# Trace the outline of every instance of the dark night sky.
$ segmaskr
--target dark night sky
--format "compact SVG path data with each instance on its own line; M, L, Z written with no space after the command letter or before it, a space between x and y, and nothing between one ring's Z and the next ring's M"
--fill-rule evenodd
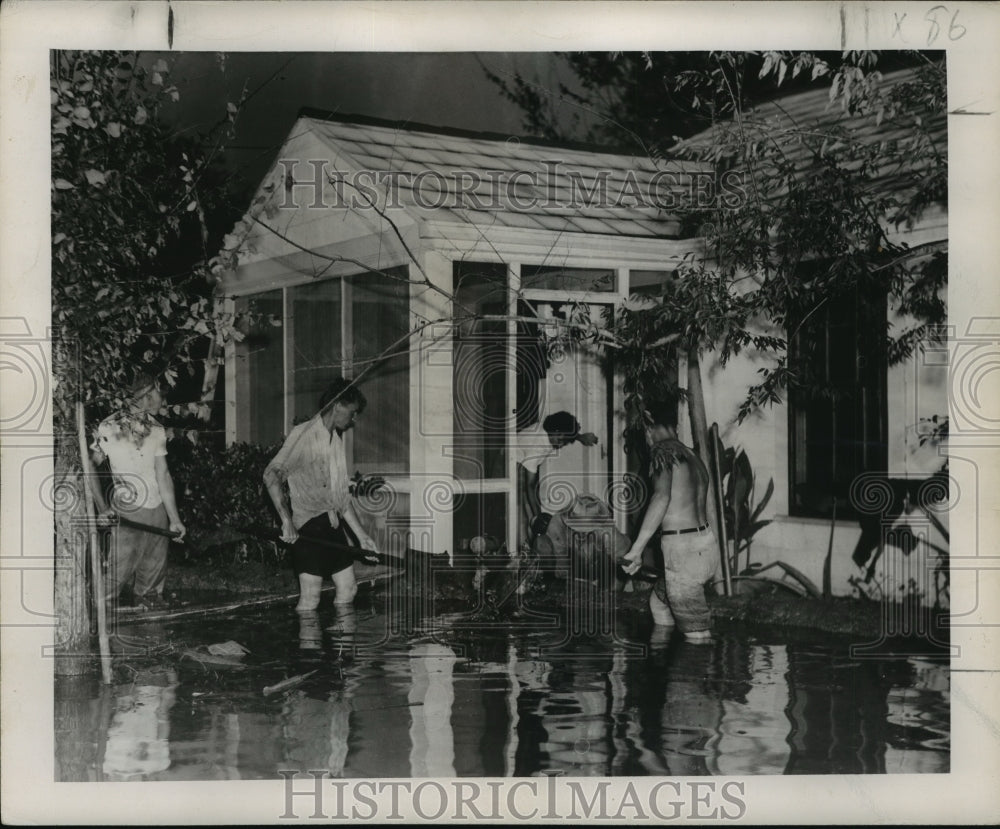
M249 93L275 75L246 105L239 118L236 137L227 153L227 163L239 173L241 188L249 195L266 171L301 108L306 107L400 121L411 121L438 126L523 135L520 110L505 99L487 78L483 68L502 76L519 71L551 91L570 78L559 58L551 53L228 53L221 59L216 53L185 53L162 56L172 60L171 83L177 84L182 97L171 117L181 128L204 131L224 115L227 101L237 102L245 85ZM162 55L146 53L145 60L153 61Z

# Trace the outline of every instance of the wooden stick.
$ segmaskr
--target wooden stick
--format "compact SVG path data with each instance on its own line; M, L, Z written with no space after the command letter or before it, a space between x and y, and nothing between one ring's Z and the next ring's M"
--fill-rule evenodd
M822 598L826 600L832 598L832 564L833 546L837 509L837 499L835 495L833 499L830 530L827 551L823 566L822 583Z
M371 565L384 564L391 566L402 566L384 560L386 557L360 547L345 545L325 539L307 535L298 536L324 547L335 550L349 553L357 560ZM282 540L280 531L276 528L257 525L250 525L243 527L228 525L232 529L267 540L274 541L289 546L286 542Z
M119 525L170 538L176 538L180 533L166 529L145 523L132 520L124 517L119 514L116 520Z
M315 669L304 674L299 675L286 679L271 686L268 686L263 689L263 694L268 695L292 688L300 684L309 677L316 673L318 669Z
M104 684L109 685L112 681L111 659L107 627L104 584L99 541L95 519L94 497L89 484L95 480L93 467L89 457L85 431L84 408L82 400L76 402L76 412L81 460L84 477L83 483L86 514L88 519L94 606L95 606L102 676Z
M724 596L732 596L732 581L730 569L728 546L728 540L726 534L724 510L725 506L722 488L720 460L718 456L719 436L718 424L713 422L709 435L709 455L711 459L710 476L714 485L716 506L716 525L719 531L718 541L720 548L720 553L724 590ZM734 539L734 559L736 554L735 546L739 541Z

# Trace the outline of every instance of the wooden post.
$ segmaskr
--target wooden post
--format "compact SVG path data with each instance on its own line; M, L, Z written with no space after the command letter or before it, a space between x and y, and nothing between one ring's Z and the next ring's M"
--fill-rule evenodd
M687 384L689 416L692 436L697 454L711 474L712 464L708 446L709 439L703 386L700 369L700 362L697 347L690 347L687 353ZM720 554L724 556L728 555L728 550L723 541L725 533L721 502L716 495L715 487L709 486L706 505L710 520L714 520L716 537L720 545Z
M57 443L56 473L57 477L54 494L55 508L55 542L54 607L56 618L56 643L54 673L59 676L77 676L88 673L92 668L86 594L86 544L80 520L83 504L82 494L79 489L83 484L75 469L71 468L65 445Z
M832 596L832 566L833 544L836 520L837 506L837 499L835 495L833 500L830 531L828 543L828 547L823 567L822 592L822 596L824 600L829 600Z
M725 517L719 509L715 514L716 525L719 531L718 538L725 596L732 596L732 583L725 524ZM718 424L713 422L709 435L711 443L711 452L712 464L710 468L710 473L718 505L724 505L720 459L717 452L719 445Z
M88 452L85 427L84 409L82 401L77 401L76 408L77 424L83 475L84 500L89 531L91 570L93 590L93 603L97 622L102 678L105 684L110 684L112 680L110 649L107 628L103 573L101 565L100 547L96 523L93 492L90 487L94 480L94 470Z

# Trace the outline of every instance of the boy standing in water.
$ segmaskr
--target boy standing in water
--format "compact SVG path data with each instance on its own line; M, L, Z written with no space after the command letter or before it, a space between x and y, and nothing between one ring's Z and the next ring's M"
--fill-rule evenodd
M182 541L185 531L177 509L173 480L168 467L165 429L153 417L163 406L163 395L153 377L141 374L130 388L131 398L128 408L105 419L98 427L92 455L95 466L108 459L115 483L111 509L133 521L176 533L175 540ZM166 605L163 596L169 540L166 536L135 528L118 525L112 537L106 597L110 602L117 599L123 586L132 586L136 602L149 609L160 609ZM102 493L95 491L95 498L102 512L109 512Z
M630 575L639 570L643 550L656 531L661 530L661 544L665 577L657 582L650 594L649 604L656 625L671 626L675 623L691 642L706 642L710 640L710 614L704 591L705 583L714 576L719 562L718 545L708 521L706 507L709 473L696 453L679 441L674 428L657 423L647 414L646 438L650 448L654 491L635 542L623 560L623 570Z

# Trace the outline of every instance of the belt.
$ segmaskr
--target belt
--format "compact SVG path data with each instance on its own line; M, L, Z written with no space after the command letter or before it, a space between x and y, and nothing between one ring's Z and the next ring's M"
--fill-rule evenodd
M701 526L678 530L662 530L661 535L677 535L701 532L709 528L709 524L706 524Z

